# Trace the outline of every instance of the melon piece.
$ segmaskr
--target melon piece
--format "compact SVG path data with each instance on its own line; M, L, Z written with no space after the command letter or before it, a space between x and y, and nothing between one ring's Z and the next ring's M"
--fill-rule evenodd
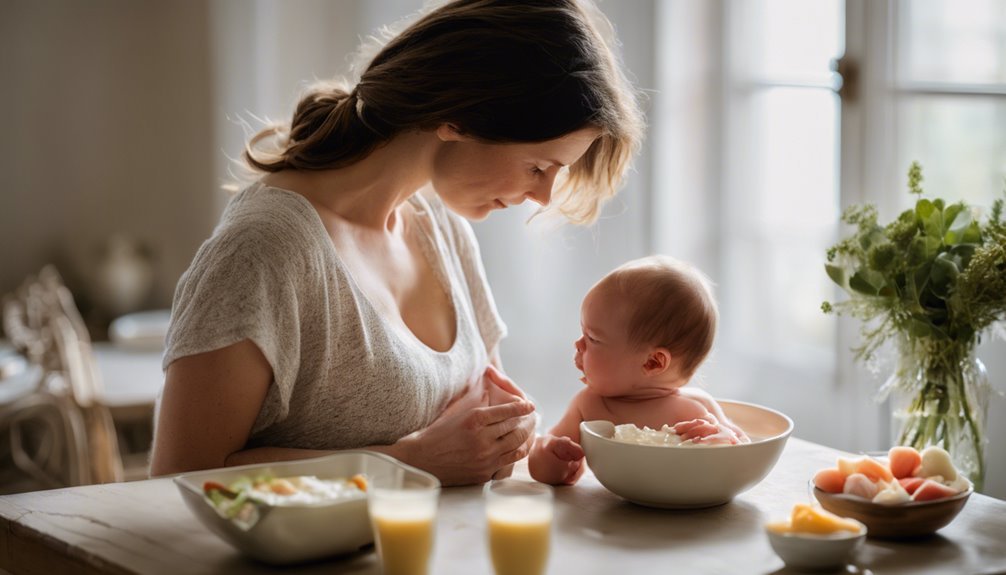
M859 473L855 473L847 477L843 489L843 493L858 496L868 500L872 500L880 490L880 486L865 475Z
M910 495L914 493L925 481L925 479L920 477L907 477L898 479L898 481L905 491Z
M851 520L842 518L819 507L800 503L794 506L790 522L792 531L797 533L826 534L842 531L849 531L855 533L859 533L861 529L859 523Z
M831 493L842 493L846 479L846 476L842 474L840 470L836 468L828 468L820 470L816 473L813 479L815 486L823 491Z
M953 464L947 451L937 446L931 446L924 449L921 454L921 468L918 475L922 477L928 477L939 475L943 477L944 481L954 481L957 477L957 471Z
M888 482L892 481L894 477L888 467L876 460L868 457L864 457L856 464L855 472L866 476L875 482L881 481Z
M856 472L856 467L863 458L845 458L839 457L837 463L837 468L846 478Z
M891 472L895 478L900 479L912 476L914 471L922 464L922 458L918 451L912 447L908 446L894 446L889 451L889 463Z
M872 500L871 502L886 505L893 505L908 502L912 498L899 481L890 481L882 488Z
M912 501L926 501L940 499L954 495L958 493L952 488L932 480L926 479L915 491L912 495Z

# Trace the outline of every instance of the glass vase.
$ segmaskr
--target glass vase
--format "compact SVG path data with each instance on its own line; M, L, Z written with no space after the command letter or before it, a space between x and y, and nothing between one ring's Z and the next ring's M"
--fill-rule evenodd
M916 340L900 345L897 370L885 387L890 393L892 416L893 437L897 445L911 446L919 450L935 444L948 451L955 466L970 479L977 492L982 489L986 465L985 453L987 412L991 387L984 364L975 356L974 345L943 341Z

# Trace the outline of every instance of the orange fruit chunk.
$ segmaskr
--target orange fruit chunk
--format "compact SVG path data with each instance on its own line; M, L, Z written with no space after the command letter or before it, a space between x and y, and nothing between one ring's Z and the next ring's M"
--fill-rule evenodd
M922 462L922 456L916 449L906 446L894 446L889 451L889 459L890 469L894 477L900 479L912 476L916 468L920 466Z
M831 493L842 493L845 484L846 476L837 468L827 468L821 470L816 473L813 479L815 486L823 491Z

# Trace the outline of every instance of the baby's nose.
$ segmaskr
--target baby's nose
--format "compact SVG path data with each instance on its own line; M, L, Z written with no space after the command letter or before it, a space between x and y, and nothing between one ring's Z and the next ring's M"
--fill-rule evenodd
M581 337L576 340L575 339L574 346L577 352L582 352L584 348L584 338L582 335Z

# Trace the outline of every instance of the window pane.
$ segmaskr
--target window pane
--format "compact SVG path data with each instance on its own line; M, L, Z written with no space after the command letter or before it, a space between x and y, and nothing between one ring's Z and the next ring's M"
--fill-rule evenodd
M833 223L811 235L772 234L746 238L735 236L725 250L724 264L731 278L718 287L723 305L721 334L730 340L726 344L762 359L794 366L812 366L816 369L829 369L834 361L835 317L823 313L820 307L823 300L834 300L835 290L824 270L825 249L834 238L835 223Z
M897 52L899 61L900 80L920 82L956 82L973 84L1006 83L1006 3L1002 0L902 0L896 5L899 11Z
M738 74L749 75L754 79L761 80L814 82L829 85L831 81L830 61L840 56L844 49L842 29L844 2L837 0L807 2L803 0L746 0L729 4L736 33L732 35L732 63Z
M911 161L916 160L922 164L924 178L923 187L929 195L951 200L963 199L975 205L989 206L994 198L1002 196L1006 171L1006 98L988 97L915 96L903 100L899 106L899 126L898 165L906 170ZM906 207L911 201L910 195L904 192L902 202ZM905 177L899 180L899 190L905 190Z
M809 88L772 88L757 91L743 101L744 110L741 114L750 123L741 133L742 147L737 148L736 167L742 175L734 181L734 198L744 208L735 212L740 226L755 226L762 230L782 230L808 233L834 222L838 217L837 186L837 148L838 96L830 90Z
M832 241L839 215L837 142L838 98L831 90L816 88L770 88L758 90L737 102L737 118L746 123L736 131L728 182L728 199L725 214L724 277L721 283L724 333L735 339L733 345L786 364L801 364L814 356L820 367L833 356L834 321L820 312L820 302L833 296L823 266L825 251Z

